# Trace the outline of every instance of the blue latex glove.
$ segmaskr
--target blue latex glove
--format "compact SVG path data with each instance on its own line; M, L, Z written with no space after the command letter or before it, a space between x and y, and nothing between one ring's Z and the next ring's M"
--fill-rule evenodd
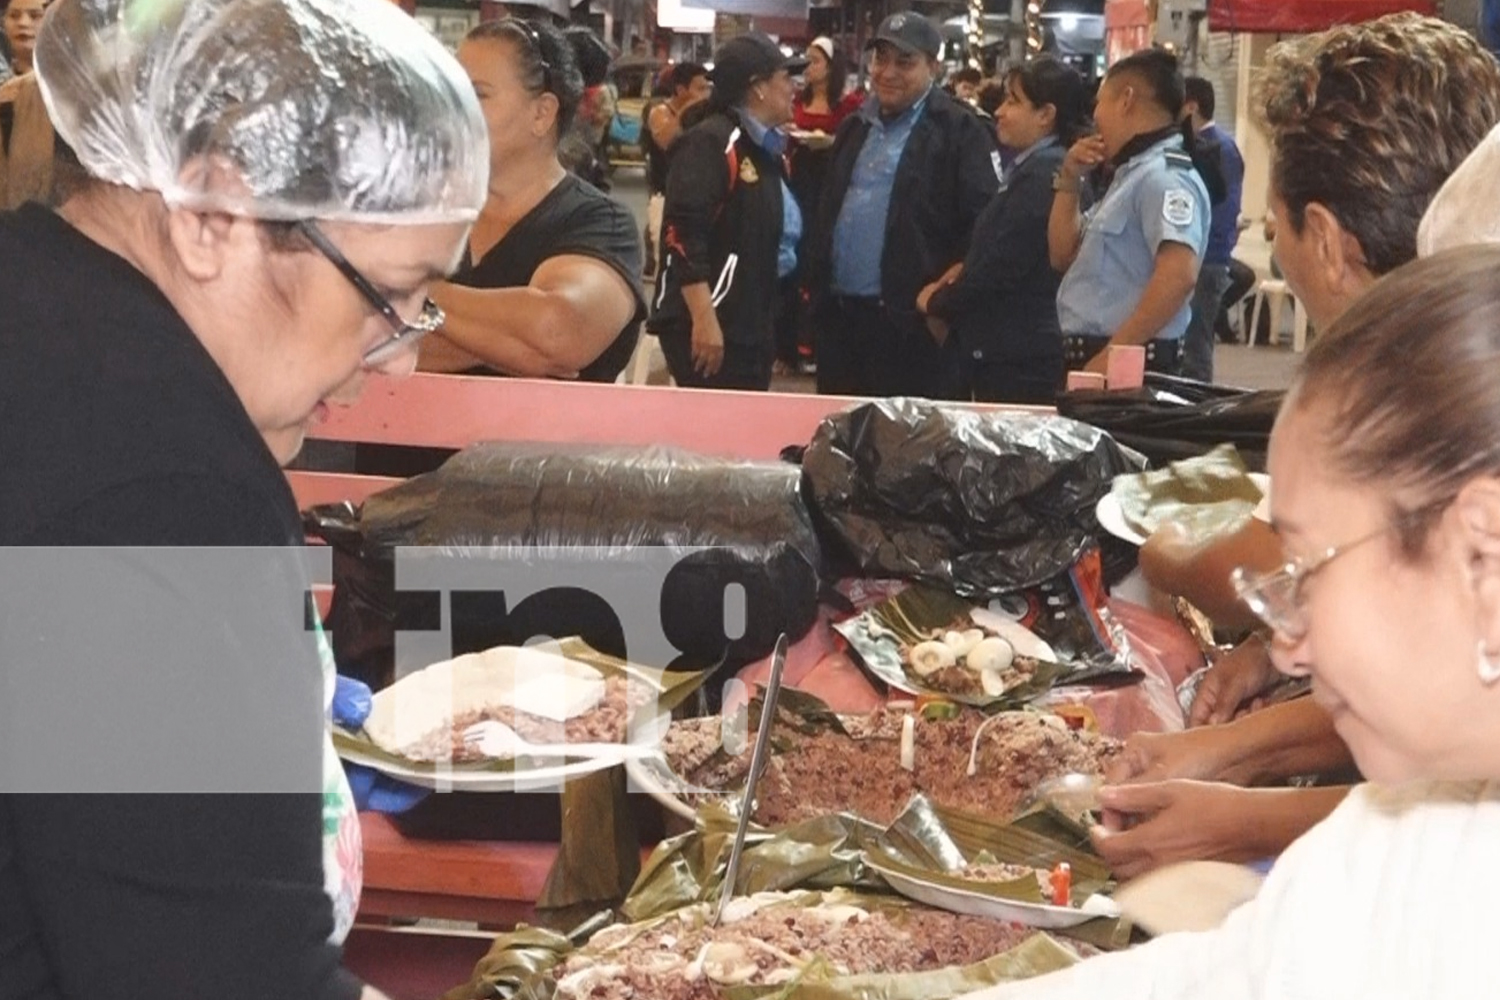
M422 788L397 780L368 767L344 761L343 765L357 809L361 811L372 811L390 814L405 812L418 804L431 794L431 790Z
M335 724L347 729L356 730L360 728L370 713L372 706L372 691L364 682L338 674L332 704L332 718Z
M371 768L343 761L343 766L358 810L397 813L408 810L426 798L431 791L389 777ZM332 705L332 718L336 725L352 730L360 728L371 712L372 692L363 682L340 675L336 677L336 684Z

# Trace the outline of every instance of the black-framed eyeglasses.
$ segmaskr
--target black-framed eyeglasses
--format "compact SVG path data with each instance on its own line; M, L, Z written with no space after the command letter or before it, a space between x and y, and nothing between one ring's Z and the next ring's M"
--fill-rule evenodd
M552 68L543 49L540 36L535 27L523 19L514 17L507 17L496 22L499 27L510 29L520 34L526 41L531 50L542 73L542 89L544 93L552 93Z
M419 316L411 323L403 319L392 304L364 275L360 273L311 220L299 220L295 226L312 244L359 292L371 306L387 320L394 332L393 336L376 345L363 355L363 363L368 366L378 366L391 360L404 350L412 347L424 337L442 327L446 318L442 309L429 298L425 299Z

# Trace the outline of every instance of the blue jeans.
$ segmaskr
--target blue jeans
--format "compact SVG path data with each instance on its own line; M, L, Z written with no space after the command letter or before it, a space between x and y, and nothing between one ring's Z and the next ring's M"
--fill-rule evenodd
M1215 326L1230 279L1228 265L1216 264L1203 264L1200 269L1192 299L1192 314L1184 336L1183 374L1188 377L1207 383L1213 382L1215 338Z

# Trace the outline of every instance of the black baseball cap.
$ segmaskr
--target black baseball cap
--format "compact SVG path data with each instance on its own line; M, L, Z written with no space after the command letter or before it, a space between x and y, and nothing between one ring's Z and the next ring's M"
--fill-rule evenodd
M730 105L741 100L755 80L769 78L782 68L793 74L806 69L807 59L802 56L786 56L772 39L760 32L748 32L728 40L716 51L710 79L714 86L716 100Z
M907 53L924 55L932 59L938 59L942 46L942 38L937 28L925 16L912 12L899 12L886 18L881 24L875 35L866 45L866 49L874 48L879 43L886 42Z

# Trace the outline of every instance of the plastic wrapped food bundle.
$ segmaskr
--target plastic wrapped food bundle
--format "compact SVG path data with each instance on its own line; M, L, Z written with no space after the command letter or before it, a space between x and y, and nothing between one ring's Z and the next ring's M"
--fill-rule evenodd
M160 192L169 204L267 219L310 218L412 224L473 220L485 199L490 154L485 127L472 86L452 56L394 5L378 0L56 0L35 46L37 75L54 126L91 176L127 187Z
M1066 418L1018 413L975 413L918 400L890 399L852 408L825 420L802 458L814 512L825 532L840 541L858 574L926 580L968 597L992 596L1041 584L1066 572L1101 532L1093 509L1118 474L1140 471L1145 461L1096 428Z
M537 636L580 635L596 650L624 658L643 656L625 643L638 627L656 628L679 655L678 668L744 664L768 653L782 630L795 641L816 621L820 555L795 466L714 459L662 448L607 448L482 444L459 453L438 469L370 497L358 512L340 505L311 510L308 527L335 546L335 595L329 623L341 671L380 687L394 678L394 632L440 628L437 594L395 587L394 554L398 548L423 547L422 557L502 566L516 585L545 578L551 581L537 591L453 593L451 627L454 655L502 644L522 644ZM726 621L726 593L736 584L743 589L742 622ZM629 609L612 600L622 578L631 592ZM621 621L622 616L645 609L660 622ZM561 561L565 568L555 574L537 559ZM607 576L613 589L593 586Z

